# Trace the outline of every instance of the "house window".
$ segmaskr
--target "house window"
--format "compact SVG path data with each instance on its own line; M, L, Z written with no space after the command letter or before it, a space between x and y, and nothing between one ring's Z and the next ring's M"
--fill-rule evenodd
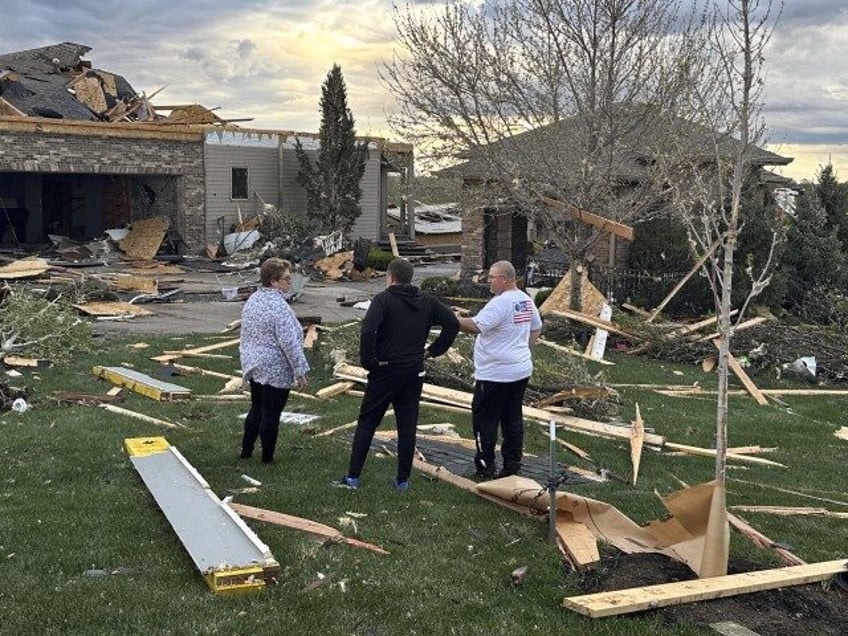
M236 200L245 200L249 198L248 193L248 169L241 167L233 167L231 170L231 199Z

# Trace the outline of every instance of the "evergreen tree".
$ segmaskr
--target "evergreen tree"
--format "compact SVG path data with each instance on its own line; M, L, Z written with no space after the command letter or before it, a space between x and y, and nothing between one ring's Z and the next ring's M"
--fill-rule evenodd
M789 286L786 303L788 309L797 313L805 304L812 303L816 304L822 301L823 290L843 288L846 278L846 257L843 251L843 246L837 235L837 229L829 226L827 214L816 193L804 193L796 199L796 217L788 232L786 249L782 264L789 280Z
M839 184L832 164L828 164L820 169L815 190L819 201L826 214L828 226L836 230L837 234L844 245L848 245L848 184Z
M340 66L334 64L323 85L320 105L322 114L319 136L320 147L317 153L317 161L313 162L297 138L295 149L300 166L296 181L305 189L307 196L307 212L310 220L314 221L319 232L328 233L340 228L346 236L361 213L360 200L362 195L360 183L364 173L367 156L367 143L357 143L355 139L354 119L347 105L346 87Z

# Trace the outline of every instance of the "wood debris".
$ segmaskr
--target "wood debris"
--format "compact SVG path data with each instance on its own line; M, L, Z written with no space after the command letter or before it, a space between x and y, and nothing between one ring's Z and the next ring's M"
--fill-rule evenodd
M697 580L685 581L564 598L563 606L567 608L593 618L624 614L673 605L707 600L828 580L837 574L848 572L848 563L844 558L831 561L713 577Z
M129 234L119 242L119 246L129 258L140 259L152 259L157 253L163 241L170 226L170 220L166 217L154 217L135 221L131 225Z

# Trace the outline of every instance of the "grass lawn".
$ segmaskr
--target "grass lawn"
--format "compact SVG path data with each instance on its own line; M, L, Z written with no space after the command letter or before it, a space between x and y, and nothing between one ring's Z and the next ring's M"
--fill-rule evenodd
M187 336L183 338L151 337L145 349L131 347L138 339L98 339L95 351L76 357L71 365L29 372L10 384L28 387L33 408L22 414L0 413L0 475L0 632L11 634L306 634L325 635L460 634L711 634L700 626L667 626L654 614L592 620L560 608L564 596L579 593L580 576L568 570L547 538L547 526L414 472L411 490L402 496L391 489L396 460L371 453L358 492L328 486L346 470L349 446L348 434L314 438L295 425L282 428L275 466L237 458L245 403L221 403L202 400L162 403L129 392L122 407L184 424L191 430L168 430L95 407L57 405L49 396L55 390L103 394L111 385L91 375L93 365L127 365L158 378L159 364L149 359L164 350L215 343L215 336ZM391 555L380 555L257 521L248 521L282 566L281 582L255 595L217 597L209 592L191 560L122 449L124 438L164 434L220 495L249 486L241 477L244 472L263 483L256 493L234 495L237 502L283 512L340 528L340 517L355 518L357 538L383 546ZM848 511L848 443L832 435L845 421L848 398L794 397L762 408L746 395L731 397L730 446L757 445L779 449L764 456L788 467L731 464L728 504L806 506ZM664 455L645 450L636 487L617 481L577 486L575 492L609 502L640 524L662 516L665 512L654 491L666 494L680 487L679 479L695 485L713 478L712 458ZM622 389L622 418L632 419L637 401L646 425L673 442L708 447L713 443L715 398L672 398L642 389ZM816 517L782 517L747 512L741 516L770 538L788 546L810 563L848 556L848 520ZM608 383L716 384L699 368L610 353L617 365L602 368ZM346 395L322 401L291 398L287 410L321 415L316 424L323 430L355 420L360 399ZM589 452L599 464L622 476L631 475L629 443L567 433L564 438ZM733 531L730 556L778 566L776 558ZM333 382L328 353L320 344L312 352L311 392ZM470 416L423 408L421 424L453 421L463 436L470 437ZM205 395L219 391L224 380L199 375L164 379ZM187 358L182 363L233 374L238 367L237 351L231 347L232 360ZM542 426L527 423L527 451L547 452ZM524 585L512 586L510 572L525 564L529 570ZM561 462L589 467L577 457L562 453ZM557 356L555 351L538 346L536 356ZM763 386L777 386L772 378L753 378Z

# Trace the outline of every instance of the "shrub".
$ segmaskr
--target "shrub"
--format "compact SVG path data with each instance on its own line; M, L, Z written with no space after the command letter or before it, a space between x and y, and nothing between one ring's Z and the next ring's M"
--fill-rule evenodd
M421 290L440 297L457 296L457 282L449 277L441 276L428 277L423 279L420 286Z
M373 269L381 271L386 271L389 264L394 257L391 253L378 248L374 248L369 251L367 262L367 267L371 267Z
M538 290L534 298L534 303L538 309L540 307L548 297L549 297L553 290L552 288L545 288Z

